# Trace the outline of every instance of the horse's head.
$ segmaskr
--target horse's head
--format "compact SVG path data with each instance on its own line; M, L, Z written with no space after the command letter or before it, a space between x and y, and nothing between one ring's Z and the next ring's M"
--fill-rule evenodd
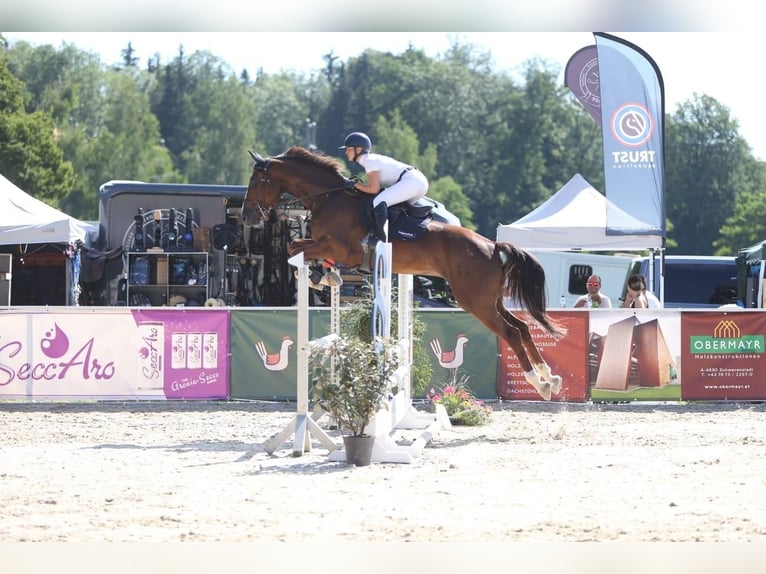
M253 160L253 171L248 186L242 209L242 220L245 225L252 226L266 218L269 209L276 205L281 195L281 186L272 181L269 169L272 164L272 158L264 158L259 154L249 150L249 153Z
M293 201L301 204L313 213L314 206L325 200L333 193L342 191L344 177L342 173L342 165L337 159L321 154L311 152L301 146L293 146L285 152L275 157L264 158L256 153L249 151L254 164L242 210L242 220L247 225L254 225L266 217L270 209L276 207L284 194L294 197Z

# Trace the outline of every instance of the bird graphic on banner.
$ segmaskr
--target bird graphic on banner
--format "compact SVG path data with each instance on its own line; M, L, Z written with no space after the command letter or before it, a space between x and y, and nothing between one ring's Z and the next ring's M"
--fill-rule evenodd
M467 337L462 333L458 335L453 351L443 351L439 339L435 338L430 341L430 345L433 352L436 357L438 362L441 367L448 369L454 373L463 363L464 358L463 351L465 345L468 341Z
M269 353L266 348L264 341L258 341L255 345L256 350L261 358L266 369L272 371L277 371L284 370L288 364L288 351L294 342L287 336L283 336L279 351L274 353Z

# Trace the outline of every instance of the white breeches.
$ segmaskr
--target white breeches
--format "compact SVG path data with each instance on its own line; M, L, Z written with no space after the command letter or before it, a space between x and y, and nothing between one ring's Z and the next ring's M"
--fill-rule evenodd
M404 175L400 181L390 186L375 196L373 200L373 207L385 201L388 207L403 202L414 203L419 199L425 196L428 190L428 179L418 170L411 170Z

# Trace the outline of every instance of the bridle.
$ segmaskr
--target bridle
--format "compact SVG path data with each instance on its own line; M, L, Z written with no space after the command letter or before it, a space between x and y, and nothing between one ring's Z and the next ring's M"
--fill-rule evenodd
M259 177L256 183L255 188L259 186L269 186L273 185L268 172L270 166L272 162L271 158L265 158L249 149L248 151L254 162L253 169L259 172ZM268 212L273 206L269 206L265 207L261 205L260 201L255 201L255 208L259 212L261 220L268 220Z
M252 151L248 150L254 162L253 169L260 173L256 186L269 186L273 185L272 181L268 173L269 168L272 162L272 158L264 158L259 154ZM290 195L291 199L288 200L283 204L286 211L291 207L300 206L306 207L305 200L322 195L344 190L343 186L309 193L304 197L300 199ZM265 208L258 202L256 202L257 209L260 213L262 219L266 219L267 211L275 207L273 205ZM283 197L290 194L282 194Z

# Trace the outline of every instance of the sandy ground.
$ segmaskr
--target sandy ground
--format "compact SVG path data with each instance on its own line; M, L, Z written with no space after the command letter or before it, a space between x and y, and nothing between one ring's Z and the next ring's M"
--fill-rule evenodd
M302 541L718 541L766 541L766 406L762 404L619 404L615 405L519 403L497 403L489 425L438 430L413 464L376 463L362 468L328 460L328 450L315 440L311 451L294 458L292 437L270 456L263 444L295 419L295 404L259 402L137 403L0 403L0 541Z

